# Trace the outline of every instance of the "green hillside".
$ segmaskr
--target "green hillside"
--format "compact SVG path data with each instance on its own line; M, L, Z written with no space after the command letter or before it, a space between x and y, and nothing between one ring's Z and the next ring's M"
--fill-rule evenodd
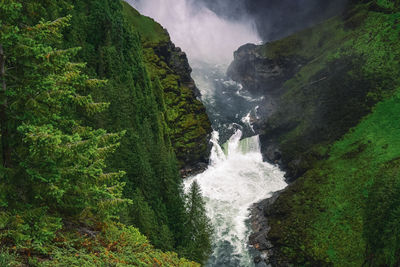
M1 147L0 226L1 266L38 266L197 266L198 264L178 258L182 256L201 263L207 258L210 248L210 227L205 225L202 232L193 228L197 222L186 206L205 205L199 200L194 204L183 194L182 179L178 170L183 166L207 160L207 145L210 126L204 107L196 98L194 89L189 90L184 81L190 74L175 69L161 62L156 70L151 67L158 48L164 43L173 46L164 30L152 20L142 16L122 2L110 0L92 0L58 1L52 0L30 1L7 0L0 3L0 42L2 55L0 62L4 67L1 77L4 82L1 95ZM180 95L181 110L169 103L168 90L165 80L178 85L173 87ZM178 158L175 156L190 152L195 142L198 150L195 158ZM170 112L175 114L174 121L180 128L171 123ZM196 213L197 218L204 218L205 212ZM178 135L187 141L177 144ZM195 248L193 239L203 244ZM194 132L192 125L202 125ZM150 38L153 46L146 46Z
M400 14L398 1L354 1L342 16L335 17L316 26L275 42L257 48L264 57L272 59L286 58L306 62L295 75L284 83L278 109L264 125L264 141L275 137L282 154L282 161L295 181L280 195L274 204L265 210L271 229L268 235L274 246L273 259L276 265L292 263L296 266L398 266L400 257L400 231L399 194L400 174L399 169L400 145L399 141L400 127Z

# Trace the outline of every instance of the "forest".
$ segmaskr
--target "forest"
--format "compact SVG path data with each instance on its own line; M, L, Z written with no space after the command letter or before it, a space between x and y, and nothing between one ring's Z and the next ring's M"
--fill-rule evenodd
M57 1L53 0L31 1L6 0L0 2L0 49L1 101L0 120L1 124L0 211L0 266L100 266L168 264L194 266L205 261L209 254L212 229L207 219L199 187L195 185L184 195L179 169L184 165L177 158L190 140L205 139L210 126L201 103L195 99L195 92L180 84L181 76L160 60L158 69L151 66L158 57L148 40L140 34L141 27L162 28L152 20L146 20L124 2L110 0L94 1ZM191 110L174 108L165 92L166 80L175 85L174 89L183 93L193 102ZM170 140L175 137L172 131L180 128L172 123L182 123L175 118L189 117L200 133L189 130L180 132L188 141L181 141L180 148L174 147ZM170 42L167 33L160 30L154 33L159 42Z

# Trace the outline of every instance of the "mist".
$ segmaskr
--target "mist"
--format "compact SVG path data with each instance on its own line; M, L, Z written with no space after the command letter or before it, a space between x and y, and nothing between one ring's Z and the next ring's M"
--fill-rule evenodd
M264 41L272 41L289 35L304 28L309 27L330 17L341 13L349 0L332 0L328 1L324 0L195 0L199 3L206 6L215 12L220 16L232 20L242 19L250 17L255 21L258 32Z
M223 64L228 65L233 59L233 53L237 48L246 43L258 43L261 39L258 34L256 29L254 20L241 14L240 16L236 16L234 20L227 17L218 15L201 1L185 0L128 0L127 2L136 8L143 14L153 18L168 30L172 40L176 45L180 47L186 52L191 63L195 61L206 62L210 64Z

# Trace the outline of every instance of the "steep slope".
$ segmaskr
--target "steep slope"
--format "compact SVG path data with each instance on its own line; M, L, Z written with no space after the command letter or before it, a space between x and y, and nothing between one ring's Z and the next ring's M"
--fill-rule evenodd
M168 126L172 144L181 168L184 173L200 171L206 167L208 160L211 148L209 144L211 130L211 124L205 112L205 108L199 99L200 93L190 75L192 71L190 67L185 53L175 46L171 41L167 31L160 25L150 18L141 15L127 3L123 3L125 16L131 23L134 29L139 32L144 49L144 58L152 80L160 83L164 92L164 103L159 103L166 106L166 112L165 116Z
M122 2L113 0L35 1L10 0L0 4L1 10L11 13L18 7L20 12L9 19L1 12L1 25L9 20L13 23L1 28L1 32L18 27L29 34L35 28L27 25L39 25L43 21L52 21L44 33L57 36L57 40L47 40L64 61L83 62L88 64L66 63L70 69L79 68L77 74L67 69L64 79L68 81L84 77L98 78L105 81L96 86L97 80L89 78L85 87L76 82L87 98L81 97L76 101L85 108L85 101L93 100L107 104L92 105L93 110L101 106L106 110L102 113L88 112L85 116L79 107L67 114L90 130L104 133L104 139L97 138L98 146L94 141L78 140L75 134L71 141L74 145L80 144L81 152L66 148L72 144L58 138L53 140L42 134L43 143L37 143L38 148L47 148L50 143L56 152L62 149L69 156L74 155L77 159L68 161L74 171L87 178L94 186L90 188L71 174L64 172L62 160L47 152L48 161L41 163L39 155L31 152L39 162L35 168L45 173L49 169L58 175L52 179L74 188L80 196L70 195L69 200L75 200L83 207L86 195L116 195L111 203L104 203L99 199L89 199L110 215L105 219L99 219L87 208L78 214L57 207L66 206L72 210L75 201L49 203L26 188L23 173L31 171L19 161L25 160L18 147L13 148L12 155L15 159L15 169L0 168L1 173L19 179L9 179L18 190L10 191L11 186L2 184L0 188L1 203L0 214L0 243L2 248L0 260L18 258L23 264L57 266L95 266L124 264L136 266L159 265L198 265L180 258L174 253L164 253L156 249L152 245L164 251L176 251L179 255L199 259L200 255L194 255L194 249L202 255L207 254L207 248L193 246L195 235L200 233L190 230L181 176L179 172L180 167L206 162L208 157L207 136L211 130L204 108L196 98L196 89L190 77L190 70L185 55L174 47L165 31L157 23L140 15ZM46 61L62 66L57 60L53 62L50 54L39 54L35 59L46 65ZM65 16L70 24L60 34L52 25L63 21ZM42 179L38 184L44 183L61 195L66 194L63 188ZM152 47L145 47L148 39L140 33L149 32L153 39ZM71 58L62 55L72 47L78 47ZM32 86L35 90L52 86L48 82L44 85L38 83ZM124 184L114 181L114 172L123 177ZM163 51L160 55L168 58L157 59L156 49ZM19 47L18 40L1 35L7 41L12 40ZM30 68L34 77L42 77L41 73L35 73L35 68ZM31 43L21 45L28 49L42 51L30 48ZM151 244L132 225L149 238ZM39 44L39 48L50 51L45 45ZM95 192L81 192L86 187ZM45 114L42 110L33 105L37 112ZM107 139L112 139L113 144L108 146ZM51 102L52 94L45 94ZM12 138L21 138L17 132ZM36 173L29 174L39 180ZM169 90L174 90L174 95L169 95ZM15 132L19 126L16 120ZM27 70L31 63L28 59ZM95 161L96 156L102 159ZM113 155L106 158L114 150Z
M262 94L268 96L264 108L264 119L259 125L265 158L280 163L288 172L288 180L296 180L278 196L257 206L261 217L266 216L269 230L262 226L252 239L255 246L274 254L271 258L272 263L279 266L287 264L321 266L379 266L384 265L395 266L400 258L399 217L397 206L399 177L398 161L400 146L397 139L399 133L398 96L400 81L400 17L398 1L352 1L346 12L321 24L278 41L259 46L246 46L238 50L230 70L230 75L256 94ZM265 243L265 234L272 244Z
M303 174L315 157L320 157L317 144L328 144L342 136L351 127L356 125L362 117L369 113L374 104L393 93L397 79L398 70L397 15L389 10L380 10L373 2L363 6L351 8L342 16L333 18L321 24L290 36L284 39L260 46L247 45L239 49L235 54L235 60L230 67L228 74L234 79L242 82L246 89L256 94L266 95L266 102L261 111L265 114L258 125L261 130L265 156L270 161L279 160L288 171L288 177L295 178Z
M125 222L132 223L143 231L158 248L169 249L180 246L184 239L184 203L181 186L182 182L177 168L207 160L207 136L211 129L205 110L201 103L195 99L194 86L190 89L185 81L190 79L190 69L176 70L181 62L175 64L174 70L167 59L159 60L155 50L163 50L166 45L173 46L164 30L152 20L140 15L125 2L105 1L76 1L72 15L71 31L66 33L66 40L71 46L79 44L82 48L81 60L88 62L88 67L93 75L108 80L109 87L103 90L92 92L93 98L111 103L108 111L101 116L87 119L96 127L101 127L111 131L127 131L116 154L109 162L111 169L117 169L126 171L125 195L130 198L145 201L135 201L124 218ZM173 52L166 50L165 55L173 58ZM193 147L199 148L193 153ZM174 93L168 93L174 88ZM192 157L186 157L189 152ZM185 57L182 61L187 64Z

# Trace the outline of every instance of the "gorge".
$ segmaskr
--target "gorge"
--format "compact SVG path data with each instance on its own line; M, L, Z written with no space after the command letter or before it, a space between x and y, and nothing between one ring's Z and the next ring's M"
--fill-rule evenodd
M0 3L0 156L0 266L285 266L398 266L400 261L400 0L338 0L332 1L304 0L72 0L5 0Z
M259 39L251 23L232 22L218 17L215 13L204 7L198 8L188 1L182 0L173 3L166 1L143 1L133 5L141 12L155 19L168 29L172 39L175 43L183 48L187 53L190 64L193 68L193 76L200 91L214 130L211 141L213 145L209 166L203 173L186 179L185 186L187 190L194 180L199 184L206 202L207 213L214 227L213 246L213 253L205 266L250 266L254 265L247 243L250 230L248 223L250 207L258 201L270 196L274 192L283 188L287 185L283 180L283 174L277 167L263 161L260 150L259 137L255 134L252 124L253 118L258 117L258 108L262 98L257 98L242 90L242 85L235 82L226 77L227 66L232 59L233 51L239 45L244 42L257 42ZM247 137L242 139L243 132Z
M261 151L265 160L279 164L286 172L286 181L292 182L288 188L267 201L259 202L253 212L255 234L251 237L251 244L270 257L265 261L275 266L286 266L292 264L296 266L353 266L386 264L394 267L398 262L398 235L387 237L388 243L377 233L388 231L399 218L391 207L399 200L396 186L384 185L386 181L392 185L397 184L398 177L395 148L399 145L391 139L397 135L397 126L388 122L398 120L390 114L396 110L398 79L398 42L399 36L398 1L350 1L346 3L337 1L337 15L307 29L295 32L284 38L264 44L248 44L240 47L235 53L235 58L228 70L228 78L216 77L206 71L204 65L196 71L196 62L190 62L194 69L193 75L200 89L216 87L228 110L230 106L236 107L228 112L233 115L227 120L242 125L245 137L260 133ZM228 138L235 132L235 127L221 127L214 118L221 111L207 102L207 91L203 91L205 101L214 128L221 132L222 143L227 142L226 148L235 143ZM214 189L219 187L209 176L219 177L212 160L209 170L189 180L196 180L209 191L207 181ZM249 113L241 110L242 104L234 104L234 91L238 95L249 97L257 108ZM239 264L223 260L226 253L212 260L220 265ZM218 10L218 3L208 3L208 7L227 16L228 10ZM171 19L162 21L163 17L150 12L149 15L161 20L163 25L171 24ZM213 81L204 84L204 77L212 77ZM206 198L211 204L214 200L205 191ZM371 230L378 219L379 230ZM390 193L392 200L386 199L383 192ZM242 124L251 120L250 129ZM229 94L226 85L233 86ZM190 59L190 46L186 47ZM378 207L385 207L380 214ZM270 191L265 184L264 192ZM382 119L386 111L388 116ZM375 132L381 126L381 132ZM382 178L378 173L385 173Z

